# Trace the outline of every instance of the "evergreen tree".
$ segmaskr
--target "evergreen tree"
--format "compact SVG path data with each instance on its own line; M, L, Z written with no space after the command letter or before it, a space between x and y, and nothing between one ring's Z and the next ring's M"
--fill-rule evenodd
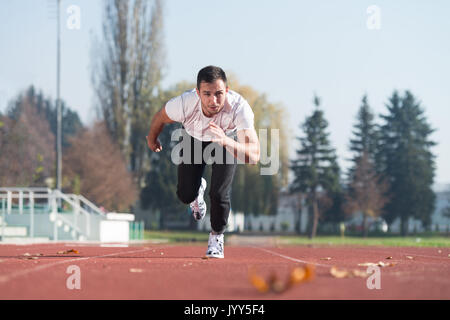
M45 117L49 124L52 133L56 138L57 132L57 112L56 103L49 98L45 98L43 91L37 91L32 84L27 90L20 94L17 100L11 102L9 108L8 115L11 119L18 120L21 114L23 106L21 100L26 99L31 102L38 114ZM77 131L84 127L77 112L70 109L67 105L65 101L61 101L61 128L62 130L61 135L63 148L66 148L70 146L69 139L76 135Z
M328 123L324 116L324 112L319 108L320 101L317 95L314 99L314 103L316 107L311 116L306 118L305 122L301 127L306 136L297 139L301 142L301 147L297 151L297 159L293 160L291 166L295 176L291 188L291 192L302 192L306 194L307 203L309 211L308 233L310 238L315 237L320 213L320 203L328 202L323 199L330 198L329 194L339 190L339 176L340 172L334 147L332 148L326 131Z
M385 122L380 128L380 147L378 157L381 173L388 178L389 182L388 194L390 199L385 208L387 223L392 223L396 218L400 218L402 235L407 235L409 218L419 219L426 229L431 225L431 216L434 210L435 202L435 195L432 189L435 170L435 157L430 149L436 144L430 140L430 135L434 131L427 122L420 104L408 90L402 98L395 90L387 104L388 114L380 116Z
M363 95L362 102L357 117L357 122L354 126L353 137L350 141L350 150L354 152L353 164L350 168L348 174L348 183L345 208L348 214L352 215L361 211L363 217L362 228L363 236L367 238L368 232L368 228L367 221L368 217L376 217L381 215L383 207L387 200L384 194L387 188L387 183L376 171L377 146L378 140L378 132L374 123L374 116L367 101L367 95Z
M364 95L362 99L362 103L358 112L356 124L353 126L354 130L352 131L353 137L350 141L350 150L355 154L351 160L354 165L349 169L348 178L350 181L354 172L356 163L361 159L364 153L367 153L369 161L375 161L377 148L378 134L377 127L374 121L374 116L367 100L367 95Z

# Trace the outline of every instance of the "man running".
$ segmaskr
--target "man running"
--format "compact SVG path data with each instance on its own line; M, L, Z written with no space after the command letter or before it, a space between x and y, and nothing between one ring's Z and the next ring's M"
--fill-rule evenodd
M184 204L190 204L194 219L199 221L204 218L207 208L203 197L207 185L206 180L202 177L207 163L210 158L204 160L205 149L212 150L211 154L214 158L212 165L211 185L209 194L211 206L210 213L211 231L209 238L206 256L213 258L224 258L224 238L223 234L227 226L230 209L230 191L236 167L236 158L245 163L255 164L259 161L260 153L259 141L254 126L254 115L252 109L244 98L228 88L226 74L220 67L208 66L199 71L197 78L197 88L185 92L181 95L170 100L153 118L147 138L148 147L155 152L159 152L163 149L158 137L167 123L182 122L188 141L183 147L182 152L190 151L185 155L189 158L178 165L178 173L177 196ZM237 141L232 137L237 135Z

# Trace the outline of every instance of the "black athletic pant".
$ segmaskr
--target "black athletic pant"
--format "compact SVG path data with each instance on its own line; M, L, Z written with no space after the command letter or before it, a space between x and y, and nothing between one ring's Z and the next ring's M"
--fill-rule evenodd
M224 233L228 220L230 209L230 192L236 166L236 161L232 155L227 152L225 148L216 143L199 141L185 133L183 147L180 156L190 147L190 163L181 162L178 166L178 175L177 196L184 204L189 204L197 198L202 178L207 162L212 165L212 173L211 180L209 184L210 207L210 220L212 230L217 233ZM202 156L203 154L210 155L210 157Z

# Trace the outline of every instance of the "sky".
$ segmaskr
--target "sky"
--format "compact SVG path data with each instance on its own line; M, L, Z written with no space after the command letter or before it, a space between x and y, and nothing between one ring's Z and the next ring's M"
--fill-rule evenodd
M164 18L166 65L164 72L163 87L167 88L180 81L195 81L198 70L209 64L221 66L228 73L233 73L240 82L266 94L269 101L283 105L287 114L286 125L291 132L290 153L292 158L298 146L295 136L302 135L299 127L313 110L313 97L316 93L321 99L326 118L329 123L330 140L337 151L340 165L344 169L350 165L348 146L356 116L363 95L367 94L369 103L375 115L386 114L386 104L392 92L410 90L420 101L429 124L436 130L431 137L438 145L432 150L436 155L436 183L450 184L450 94L450 1L442 0L427 1L423 0L370 1L358 0L324 1L274 0L239 0L219 1L197 0L166 0ZM56 23L54 5L55 0L0 0L0 111L5 111L8 102L31 84L52 98L56 98ZM95 118L93 91L91 87L92 44L101 40L102 0L62 0L61 96L73 110L77 111L85 124L91 123ZM72 14L66 11L72 4L80 7L80 29L69 29L66 24Z

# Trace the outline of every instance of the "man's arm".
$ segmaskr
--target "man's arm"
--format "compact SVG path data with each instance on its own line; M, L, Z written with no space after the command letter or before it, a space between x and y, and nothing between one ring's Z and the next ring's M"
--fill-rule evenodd
M227 151L231 153L234 157L246 163L253 164L257 164L260 158L260 146L258 138L255 129L247 129L241 130L237 132L237 141L225 135L224 131L220 127L213 123L210 123L210 127L211 131L215 134L217 138L212 141L216 142L225 147Z
M148 136L146 136L148 146L152 151L157 152L161 152L162 148L161 144L158 138L159 135L162 131L165 125L171 123L176 122L169 118L165 110L165 105L161 110L156 113L152 120Z

